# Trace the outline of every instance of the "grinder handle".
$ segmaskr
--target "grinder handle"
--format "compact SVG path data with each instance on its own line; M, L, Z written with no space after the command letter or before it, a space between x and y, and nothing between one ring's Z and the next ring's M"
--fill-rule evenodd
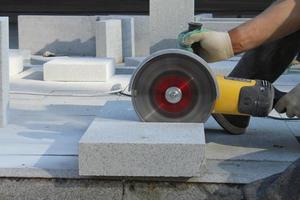
M198 29L200 30L202 28L202 24L200 23L195 22L191 22L190 24L189 22L189 27L188 31L190 32ZM193 50L193 52L199 55L199 51L201 48L201 47L200 43L196 42L198 43L191 44L193 45L191 46Z
M203 25L201 23L195 22L190 22L189 25L189 29L188 30L189 32L199 29L201 29Z

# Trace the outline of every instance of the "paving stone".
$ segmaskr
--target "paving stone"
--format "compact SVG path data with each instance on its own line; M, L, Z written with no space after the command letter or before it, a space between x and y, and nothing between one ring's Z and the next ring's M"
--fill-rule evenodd
M42 15L22 16L22 15L18 17L19 46L20 49L27 49L31 50L32 54L36 54L41 55L45 52L48 51L55 53L57 55L82 56L96 56L95 36L95 32L96 16L40 16Z
M19 52L13 51L9 51L9 76L11 77L17 74L18 74L23 71L24 67L24 60L22 54Z
M77 82L95 82L99 81L104 82L108 81L114 74L115 68L114 60L109 58L66 58L62 59L55 59L48 62L44 64L44 81L54 81Z
M111 19L107 20L97 21L96 26L96 56L99 57L105 57L114 58L116 62L116 63L120 63L123 61L122 46L122 25L121 20L115 19Z
M134 57L135 55L135 40L134 42L135 37L134 22L134 18L129 16L111 15L109 16L99 16L100 20L113 19L120 19L122 24L122 44L123 56L126 57Z
M194 0L150 0L150 52L152 53L162 49L175 48L177 47L177 40L178 34L188 29L188 23L194 21L194 16L195 4Z
M79 142L79 174L85 176L107 176L151 177L191 177L199 174L201 169L204 165L205 157L205 144L203 124L184 124L129 122L120 122L107 121L96 118Z
M0 93L0 127L2 127L6 126L7 122L7 116L9 101L9 29L8 18L6 17L0 17Z

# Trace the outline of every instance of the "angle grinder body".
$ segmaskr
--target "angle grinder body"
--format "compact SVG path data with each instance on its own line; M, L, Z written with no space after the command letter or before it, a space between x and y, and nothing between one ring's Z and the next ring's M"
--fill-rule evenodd
M132 101L134 109L142 121L151 122L198 122L202 123L206 121L212 113L218 113L236 115L247 115L263 117L268 115L273 108L274 94L274 88L269 82L259 80L237 79L213 74L207 63L201 58L195 54L187 51L176 49L169 49L154 53L149 57L143 61L133 75L131 80L130 87L132 95Z

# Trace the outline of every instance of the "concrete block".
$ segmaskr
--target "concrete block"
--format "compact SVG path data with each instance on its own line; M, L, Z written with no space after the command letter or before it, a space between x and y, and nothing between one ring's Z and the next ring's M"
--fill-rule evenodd
M7 114L9 103L9 51L9 29L8 18L6 17L0 17L0 127L2 127L6 126L7 122Z
M194 21L195 4L194 0L150 0L150 52L152 53L159 50L171 48L177 48L177 42L176 40L179 33L188 29L188 23Z
M20 52L16 51L10 51L9 54L9 76L11 77L17 74L18 74L23 71L24 67L23 55Z
M148 56L150 53L150 24L149 20L150 18L149 16L139 15L137 16L131 16L134 17L134 21L135 39L135 56L141 57Z
M116 63L120 63L123 61L122 46L122 31L121 20L115 19L111 19L109 20L97 21L96 26L96 53L97 57L105 57L114 58L116 62Z
M44 52L49 51L53 52L57 55L82 56L96 56L95 39L95 30L96 16L36 16L32 16L19 16L18 19L19 45L19 49L27 49L31 50L32 54L42 55Z
M44 64L44 81L55 81L78 82L94 82L99 81L103 82L107 81L114 75L115 69L114 59L104 58L61 58L59 59L55 59L48 62Z
M134 57L135 55L135 43L134 39L135 37L134 22L134 18L129 16L113 15L109 15L111 16L100 16L99 18L100 20L115 19L120 19L122 24L122 44L123 56L126 57Z
M141 177L191 177L199 174L205 160L205 145L204 128L203 124L191 124L187 123L183 124L158 123L128 122L118 122L95 119L79 142L79 174L85 176L111 176L116 177L120 176Z
M125 57L125 66L137 66L147 57Z

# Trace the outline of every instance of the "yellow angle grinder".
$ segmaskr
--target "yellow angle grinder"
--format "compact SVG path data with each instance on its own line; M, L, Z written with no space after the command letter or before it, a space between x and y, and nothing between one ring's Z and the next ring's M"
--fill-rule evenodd
M217 113L237 115L246 115L262 117L267 116L273 108L274 96L274 88L269 82L260 80L252 80L231 78L218 75L214 75L206 62L196 54L186 51L178 49L170 49L161 51L155 53L143 61L133 75L130 85L132 96L132 102L135 110L142 121L151 122L205 122L212 113ZM190 24L190 29L199 28L200 24ZM196 53L198 46L192 46Z
M263 117L268 115L273 108L274 94L274 87L267 81L256 80L238 79L214 75L206 62L201 58L195 54L187 51L176 49L169 49L154 53L149 57L143 61L133 75L130 85L132 96L132 102L135 110L142 121L151 122L205 122L209 117L211 113L217 113L239 115L247 115Z

